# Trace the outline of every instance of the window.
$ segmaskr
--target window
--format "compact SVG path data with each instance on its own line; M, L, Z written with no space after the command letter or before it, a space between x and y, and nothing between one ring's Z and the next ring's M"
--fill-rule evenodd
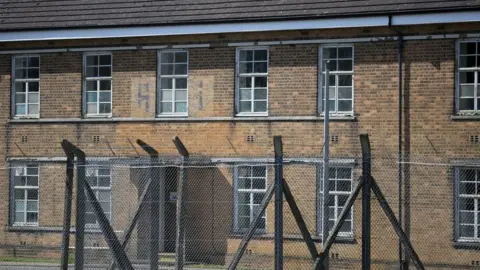
M179 115L186 116L188 111L188 87L187 83L188 75L188 51L163 51L159 52L159 82L159 95L160 101L156 103L160 106L157 110L160 115Z
M93 191L98 201L102 207L104 213L109 220L111 220L111 172L109 167L87 167L86 175L86 179L88 183ZM86 207L85 219L85 223L89 225L98 225L97 219L93 209L93 205L87 200Z
M480 59L480 41L469 41L463 42L463 41L459 43L458 68L458 72L457 76L458 80L458 96L457 107L459 111L468 112L480 112L480 88L478 87L479 83Z
M329 206L329 228L332 229L340 214L352 190L352 168L348 167L332 167L329 168L329 191L331 204ZM347 216L339 232L339 236L348 237L353 237L353 232L352 211L350 211ZM320 180L320 194L319 198L320 202L320 209L323 209L323 186L322 169L319 170ZM320 211L318 224L319 232L322 233L322 211Z
M245 231L253 220L257 212L266 193L267 179L267 168L264 166L239 166L235 168L235 231ZM266 227L266 214L265 212L259 226L258 225L258 230L265 231Z
M255 48L251 49L238 49L237 54L237 109L238 114L251 115L263 115L267 114L268 104L268 60L269 56L268 49L264 48Z
M346 45L340 45L338 46L324 46L320 47L321 67L318 69L322 72L320 77L322 88L321 87L322 99L321 109L324 113L325 95L325 66L328 60L330 73L329 80L329 108L330 114L353 114L353 105L354 89L353 82L354 68L353 59L354 51L352 46Z
M86 95L86 116L110 116L112 111L112 55L108 53L103 54L86 54L84 57L84 75L85 79L84 84Z
M26 166L21 166L13 168L13 191L14 195L13 212L13 225L30 226L38 226L39 204L39 170L37 165L28 165Z
M480 239L480 169L476 168L456 168L456 175L457 186L456 191L456 207L457 211L456 216L456 239L462 241L479 241Z
M39 99L40 65L40 56L15 56L13 59L13 100L13 113L15 117L39 117L39 107L40 103Z

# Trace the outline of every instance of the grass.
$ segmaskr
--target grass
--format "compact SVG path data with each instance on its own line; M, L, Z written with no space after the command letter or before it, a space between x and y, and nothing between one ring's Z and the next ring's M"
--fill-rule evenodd
M55 263L59 264L60 263L60 259L46 258L42 258L24 257L0 257L0 262L9 262L28 263ZM74 258L73 254L70 253L68 262L69 264L73 264L74 262Z

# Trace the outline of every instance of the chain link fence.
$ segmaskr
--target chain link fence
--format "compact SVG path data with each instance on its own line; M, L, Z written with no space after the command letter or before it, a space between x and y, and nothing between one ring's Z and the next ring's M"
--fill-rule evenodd
M72 212L72 234L76 219L76 200L77 168L84 166L85 178L124 251L134 269L150 269L153 245L158 244L158 267L169 269L177 268L180 259L186 269L226 269L231 266L243 239L256 215L261 209L261 203L274 182L275 168L273 158L221 158L191 157L187 160L175 157L160 157L156 159L144 156L110 158L88 157L85 165L75 164ZM426 269L477 268L480 264L480 163L475 158L452 158L433 156L405 156L400 163L396 155L374 152L372 159L372 175L403 227ZM12 178L10 211L11 231L16 227L35 226L50 228L50 232L38 237L35 243L36 255L40 257L59 252L61 243L59 236L63 222L65 177L66 166L63 160L14 159L5 171ZM322 160L318 157L287 157L283 167L283 175L318 252L322 249ZM398 269L400 264L414 269L413 264L406 253L399 249L399 239L376 198L372 193L371 230L372 269ZM341 228L329 254L330 269L361 269L362 205L361 192ZM274 269L274 232L274 196L272 196L238 262L237 269ZM333 156L330 163L329 186L331 201L329 208L329 228L333 227L350 194L357 184L362 173L362 159L358 156ZM114 269L118 266L104 234L93 204L88 197L85 206L84 269ZM284 269L312 269L314 262L289 205L284 197ZM153 179L159 183L159 201L153 200L149 191ZM153 220L158 221L158 243L152 239ZM30 256L19 244L15 255ZM75 239L72 235L70 246L73 263ZM177 257L176 250L183 249L183 257Z

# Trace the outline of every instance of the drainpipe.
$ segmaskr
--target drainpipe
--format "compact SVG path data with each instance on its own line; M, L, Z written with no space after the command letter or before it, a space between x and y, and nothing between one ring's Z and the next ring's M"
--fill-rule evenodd
M403 149L402 145L403 137L402 131L403 117L402 108L403 110L403 53L404 43L403 34L397 29L392 25L392 16L389 16L389 28L395 31L398 35L398 45L397 49L398 59L398 220L401 227L403 227L403 184ZM398 246L399 269L408 269L408 262L405 260L401 241L399 241Z

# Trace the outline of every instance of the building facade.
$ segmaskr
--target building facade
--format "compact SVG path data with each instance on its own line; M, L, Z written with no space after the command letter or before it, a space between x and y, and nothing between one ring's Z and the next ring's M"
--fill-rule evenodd
M0 150L2 165L0 187L0 256L58 257L61 238L65 181L64 154L59 144L64 138L84 149L94 166L87 168L87 178L112 225L120 233L127 226L147 177L133 167L137 153L131 142L141 139L154 147L163 156L178 155L171 139L178 135L192 154L208 158L214 164L228 164L214 169L193 169L189 171L187 239L192 239L187 247L187 260L220 265L228 264L269 185L273 180L273 169L267 160L273 156L273 135L283 135L284 152L293 162L305 160L310 162L285 167L285 175L299 201L309 229L319 245L322 218L317 206L321 199L319 161L323 147L323 126L325 82L325 65L330 62L329 93L332 168L329 181L336 183L330 192L333 198L331 224L337 218L360 173L358 162L360 156L359 133L369 133L374 156L385 158L398 157L400 129L403 155L411 157L442 157L451 164L431 173L407 168L411 186L407 221L412 219L410 236L424 264L437 268L468 267L477 264L480 245L480 192L476 186L480 178L480 123L480 25L474 1L449 6L441 1L432 1L436 8L406 3L407 9L387 7L378 2L371 11L365 3L356 8L318 6L306 4L304 10L335 10L331 16L311 15L301 18L286 4L272 5L272 17L251 9L253 21L227 15L224 19L204 2L206 14L190 14L192 21L179 21L162 11L146 11L144 25L135 23L135 12L119 11L131 17L112 18L112 27L94 16L81 21L82 11L65 11L69 4L61 5L56 15L54 4L41 3L42 17L53 13L51 22L41 20L26 7L12 2L0 35L0 104L1 133ZM361 203L358 199L340 234L342 240L331 251L355 266L361 255ZM178 169L173 166L162 171L172 182L164 186L162 251L172 253L172 218L175 206L168 197L175 194ZM259 237L249 245L250 255L259 255L254 265L273 252L273 207L271 203L258 231ZM294 227L293 218L286 213L286 255L293 268L297 259L309 263L308 250L297 241L299 233ZM372 242L374 248L382 249L382 243L390 249L373 255L376 262L392 266L398 258L394 233L377 231ZM374 167L373 172L393 206L398 204L397 167ZM130 255L141 258L147 236L138 229ZM86 209L86 223L95 229L98 224L92 210ZM168 24L152 19L154 14L172 22ZM102 246L101 240L88 243L92 249ZM15 13L26 13L24 20L13 18ZM97 10L104 11L118 7L108 5ZM222 8L235 9L234 1ZM282 8L290 10L281 16Z

